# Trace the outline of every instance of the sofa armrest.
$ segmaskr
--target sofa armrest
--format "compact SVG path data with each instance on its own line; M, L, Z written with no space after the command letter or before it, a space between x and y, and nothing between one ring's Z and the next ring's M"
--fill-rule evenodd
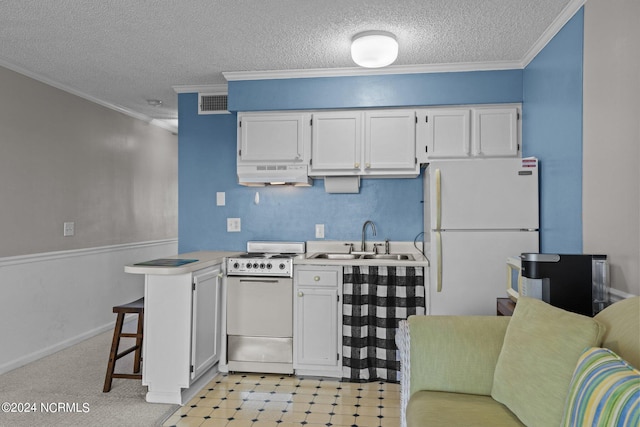
M510 317L494 316L412 316L408 318L409 338L409 396L420 390L426 390L487 395L491 394L495 367L499 356Z

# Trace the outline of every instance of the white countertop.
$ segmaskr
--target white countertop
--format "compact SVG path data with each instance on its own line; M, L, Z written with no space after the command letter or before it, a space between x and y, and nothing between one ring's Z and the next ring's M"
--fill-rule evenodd
M353 243L355 248L359 248L360 242L328 241L306 241L307 253L293 259L294 265L327 265L346 266L350 265L428 267L430 262L413 246L413 242L390 242L391 253L411 254L415 260L365 259L339 259L311 258L314 254L323 252L336 253L345 253L349 250L344 243ZM161 259L197 259L198 261L178 266L151 266L130 264L124 267L125 273L156 275L172 275L185 274L213 266L224 262L224 258L238 255L245 252L217 251L199 251L163 257ZM420 249L422 248L420 241Z
M243 252L213 251L199 251L170 256L162 257L162 259L197 259L198 261L174 267L172 266L144 266L132 264L125 266L124 271L127 273L138 274L161 275L173 275L189 273L219 264L223 262L225 257L235 256Z

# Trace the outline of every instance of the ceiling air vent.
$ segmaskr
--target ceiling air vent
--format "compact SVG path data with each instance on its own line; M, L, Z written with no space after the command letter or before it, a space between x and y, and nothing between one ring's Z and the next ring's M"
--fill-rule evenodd
M199 94L198 107L198 114L224 114L228 113L227 106L227 101L228 95L224 94Z

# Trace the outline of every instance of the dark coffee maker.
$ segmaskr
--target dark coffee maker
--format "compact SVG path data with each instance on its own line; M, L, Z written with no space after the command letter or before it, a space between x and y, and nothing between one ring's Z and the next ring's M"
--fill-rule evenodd
M560 254L522 253L521 257L522 294L540 299L554 306L583 315L593 316L606 307L609 302L609 269L606 255Z

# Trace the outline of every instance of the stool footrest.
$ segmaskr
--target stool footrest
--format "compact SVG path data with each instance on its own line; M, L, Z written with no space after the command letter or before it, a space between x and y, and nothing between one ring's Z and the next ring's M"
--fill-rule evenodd
M142 375L140 374L129 374L115 373L113 375L112 373L112 378L135 379L142 379Z
M136 345L131 347L116 355L115 360L117 360L138 349L141 348L140 346Z
M141 339L141 335L140 335L136 333L122 333L121 332L120 337L132 338L136 338L140 337Z

